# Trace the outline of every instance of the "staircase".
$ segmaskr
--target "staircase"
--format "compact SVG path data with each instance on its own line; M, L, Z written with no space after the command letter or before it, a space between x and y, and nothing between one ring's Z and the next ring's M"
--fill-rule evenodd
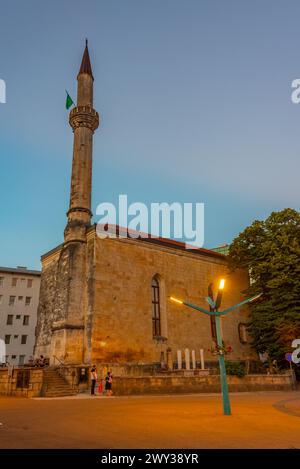
M59 397L76 395L78 390L72 388L70 384L68 384L66 380L61 376L56 368L47 368L43 370L43 384L41 393L42 397Z

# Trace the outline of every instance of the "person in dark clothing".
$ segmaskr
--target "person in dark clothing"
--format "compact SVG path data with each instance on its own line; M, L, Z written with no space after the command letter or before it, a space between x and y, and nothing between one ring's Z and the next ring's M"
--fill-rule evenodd
M96 367L94 364L93 367L92 366L90 374L91 382L91 395L95 395L95 388L97 380L97 372Z
M44 367L45 365L45 359L43 355L40 355L40 357L38 363L40 367Z
M111 396L113 392L112 391L112 372L108 372L105 379L105 386L106 394L109 398Z

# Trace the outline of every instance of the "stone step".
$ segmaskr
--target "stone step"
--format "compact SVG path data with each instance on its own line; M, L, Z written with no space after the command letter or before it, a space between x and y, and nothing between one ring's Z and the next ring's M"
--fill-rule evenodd
M65 383L61 382L50 382L46 381L45 384L49 387L58 387L62 386L65 387L69 387L69 385Z
M51 376L51 378L54 377L60 377L62 376L57 373L53 373L49 374L45 373L45 376L50 378Z
M67 383L63 381L58 381L54 382L54 381L52 382L45 380L44 383L45 384L49 386L60 386L69 387L71 386Z
M60 379L64 380L65 379L61 376L47 376L46 374L45 378L48 379Z
M59 374L57 370L50 369L44 370L43 383L43 393L44 397L59 397L76 395L77 393L63 377Z
M47 388L49 389L45 389L46 394L48 392L49 394L49 392L53 393L56 392L54 393L63 392L75 392L72 389L68 388L56 388L58 389L51 388Z
M45 378L45 381L53 383L65 382L66 381L62 379L52 378L51 379Z
M46 385L45 387L46 391L49 390L57 391L60 390L66 390L64 391L70 390L70 387L68 386L62 386L64 385L58 386L48 386Z
M68 390L67 391L65 390L47 390L49 391L45 391L45 395L51 395L49 394L54 395L54 394L56 395L60 394L61 396L61 394L68 395L72 395L77 394L76 392Z

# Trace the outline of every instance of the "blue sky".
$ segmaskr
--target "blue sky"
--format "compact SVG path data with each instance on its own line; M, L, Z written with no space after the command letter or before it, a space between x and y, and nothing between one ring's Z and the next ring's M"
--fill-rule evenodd
M84 46L84 38L88 37L95 82L94 106L101 115L102 123L94 138L93 210L102 201L115 202L119 193L128 194L129 202L205 202L205 247L212 247L231 240L255 219L265 218L271 211L289 207L299 209L300 106L291 102L291 82L300 76L300 3L296 1L252 0L109 0L54 0L50 2L11 0L1 4L0 53L0 78L5 80L7 88L7 104L0 104L0 211L0 265L40 268L40 255L62 242L68 204L72 151L72 133L65 108L65 88L76 97L76 79Z

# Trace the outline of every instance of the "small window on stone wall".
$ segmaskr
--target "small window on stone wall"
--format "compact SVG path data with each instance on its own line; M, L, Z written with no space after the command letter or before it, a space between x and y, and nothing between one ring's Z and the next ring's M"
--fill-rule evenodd
M158 279L155 277L153 277L151 286L152 292L152 327L153 337L156 337L161 336L161 325L160 304L160 291Z
M211 327L211 332L213 341L217 342L217 337L216 324L216 320L215 316L211 315L210 317Z
M30 371L28 370L20 370L18 371L17 372L16 387L19 388L24 389L22 388L27 388L29 387L30 375ZM19 356L22 357L26 357L24 356Z
M239 339L242 344L245 344L249 342L249 338L247 329L248 325L244 323L240 323L238 327L239 337Z

